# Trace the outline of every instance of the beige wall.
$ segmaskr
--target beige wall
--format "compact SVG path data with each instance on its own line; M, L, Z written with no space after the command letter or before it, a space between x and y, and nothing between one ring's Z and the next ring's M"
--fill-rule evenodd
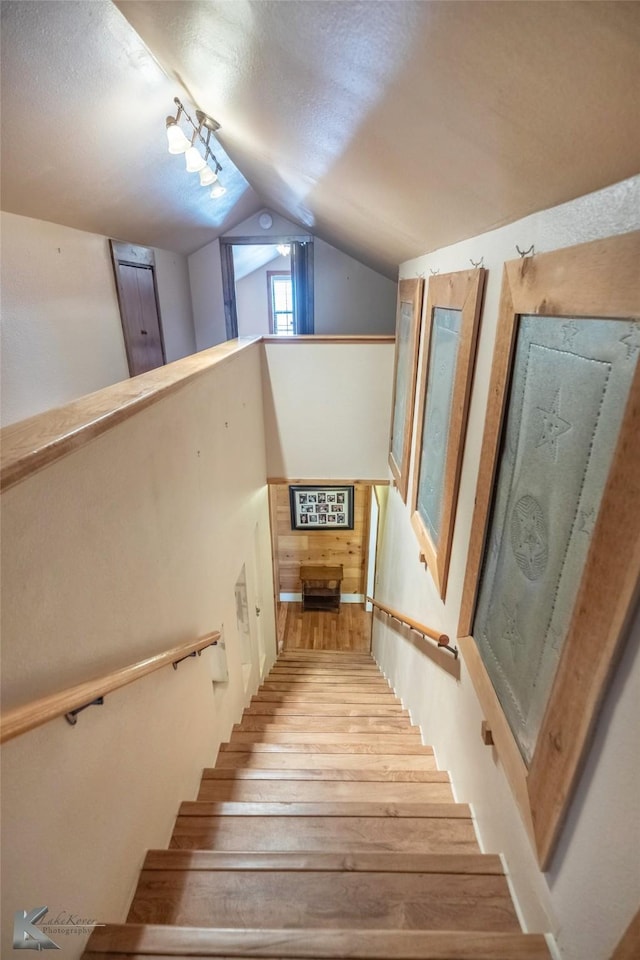
M2 424L7 425L129 377L108 241L105 237L38 220L2 212ZM156 276L168 362L196 351L186 256L156 249Z
M3 746L3 916L3 957L11 954L11 917L15 911L47 904L51 912L63 910L102 921L123 921L146 848L166 846L180 800L194 799L202 767L213 764L219 743L226 739L258 681L257 622L252 614L254 641L251 674L244 683L233 588L243 563L246 567L250 610L262 607L267 669L275 656L274 625L261 389L260 344L247 348L179 390L6 492L2 498L2 563L3 710L224 626L229 664L229 682L211 687L211 650L173 670L169 667L106 698L105 705L84 711L73 729L60 718ZM79 957L83 941L74 941L62 956Z
M264 398L268 477L288 478L383 479L387 474L387 452L394 343L269 343L265 344L264 361Z
M198 351L226 341L226 334L219 241L217 239L189 256L188 261L192 301L196 347Z
M196 346L187 256L175 252L154 248L156 279L167 363L177 360L196 352Z
M315 310L315 332L319 334L394 334L397 291L397 284L316 237L314 241Z
M104 237L3 212L1 219L2 232L2 424L11 423L126 378L128 370L108 244Z
M542 876L531 851L499 762L480 740L481 710L463 663L459 685L393 631L378 623L374 631L374 652L429 743L434 743L440 765L451 770L458 800L472 802L483 847L489 851L504 852L514 888L527 928L556 932L564 960L606 960L640 901L638 852L640 813L640 767L638 757L640 685L639 626L638 622L601 715L587 766L581 779L551 870ZM391 490L378 566L376 595L416 618L456 635L472 516L496 326L503 261L516 258L516 247L544 252L640 227L640 177L600 192L403 264L402 278L468 269L470 259L484 261L488 274L455 529L446 604L440 600L431 577L417 561L418 549L407 510L396 490Z

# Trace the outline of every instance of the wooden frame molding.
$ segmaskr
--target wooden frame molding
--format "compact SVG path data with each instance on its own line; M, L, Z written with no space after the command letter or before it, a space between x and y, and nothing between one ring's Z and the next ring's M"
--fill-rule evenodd
M445 598L464 446L476 348L486 271L482 268L429 278L422 351L419 372L417 434L412 476L411 519L412 525L441 598ZM435 373L430 370L430 351L435 310L439 307L461 311L461 324L451 403L451 416L446 444L440 540L435 544L418 509L419 489L428 382Z
M418 356L424 282L422 278L400 280L399 287L396 320L396 346L394 364L392 408L389 447L389 465L402 499L406 504L409 476ZM398 458L394 452L396 409L399 402L404 402L404 416L398 426L398 433L401 437L401 454ZM410 324L406 340L406 354L401 361L400 354L403 344L402 329L403 307L408 307L411 313Z
M508 392L509 377L520 315L625 319L640 318L640 288L637 281L640 258L640 231L505 264L498 328L458 633L465 661L494 736L496 746L525 822L533 834L541 866L548 868L585 757L591 734L637 597L640 574L640 391L640 362L636 369L552 689L529 770L523 760L471 635Z

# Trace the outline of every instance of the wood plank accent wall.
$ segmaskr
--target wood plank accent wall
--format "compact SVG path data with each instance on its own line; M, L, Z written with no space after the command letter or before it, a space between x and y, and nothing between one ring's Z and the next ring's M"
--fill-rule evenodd
M276 588L276 592L298 593L302 590L299 575L300 564L342 564L344 572L342 594L365 594L369 532L371 485L366 483L354 483L354 530L343 530L295 531L291 529L289 483L270 484L270 496ZM343 480L325 480L326 485L343 484Z

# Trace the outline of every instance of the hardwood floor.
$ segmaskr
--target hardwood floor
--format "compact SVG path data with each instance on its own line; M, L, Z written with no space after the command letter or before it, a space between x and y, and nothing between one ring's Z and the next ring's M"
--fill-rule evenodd
M340 650L369 653L370 648L371 626L371 614L364 611L364 604L341 604L339 612L329 611L302 611L302 605L299 601L278 604L278 636L285 651L302 650Z

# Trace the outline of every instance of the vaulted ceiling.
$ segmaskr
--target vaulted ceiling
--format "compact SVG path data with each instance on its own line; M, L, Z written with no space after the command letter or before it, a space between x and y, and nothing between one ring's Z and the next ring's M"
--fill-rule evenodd
M272 0L83 0L32 2L2 2L2 208L8 211L183 252L194 251L262 207L269 207L380 271L395 277L399 262L621 180L640 171L640 3L606 2L493 2ZM167 154L163 123L176 95L219 121L220 158L228 193L215 202L184 169L182 158Z

